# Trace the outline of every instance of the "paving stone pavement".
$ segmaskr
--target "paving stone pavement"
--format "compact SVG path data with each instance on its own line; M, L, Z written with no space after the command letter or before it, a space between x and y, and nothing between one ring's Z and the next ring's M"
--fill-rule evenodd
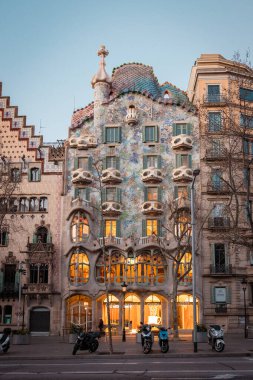
M122 336L113 336L113 348L114 354L110 355L109 350L108 337L102 337L99 341L99 347L96 353L90 353L87 351L78 351L76 355L72 357L73 344L68 343L67 337L53 336L32 336L30 345L11 345L10 349L7 354L0 355L0 360L17 359L28 359L67 358L94 357L101 355L108 357L120 356L126 358L136 356L143 356L141 344L136 342L135 336L126 335L126 342L122 342ZM157 357L180 357L217 355L218 356L253 356L253 339L245 339L243 334L226 334L224 338L226 343L225 350L221 353L215 353L207 343L198 343L198 353L193 353L193 345L190 335L181 335L179 339L170 339L170 345L169 352L165 354L161 353L156 336L154 342L152 351L149 355Z

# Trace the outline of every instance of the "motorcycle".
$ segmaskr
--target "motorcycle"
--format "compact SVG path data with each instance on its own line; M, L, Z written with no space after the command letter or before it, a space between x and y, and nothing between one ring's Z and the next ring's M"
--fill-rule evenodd
M97 349L99 345L99 341L98 340L100 337L100 333L98 332L80 332L78 335L78 336L73 348L72 354L75 355L78 350L87 350L90 352L95 352Z
M165 328L160 326L158 335L159 343L159 344L161 348L161 352L164 353L168 352L169 348L169 341L168 330Z
M210 325L208 329L207 335L208 339L208 343L212 346L212 351L213 349L217 352L221 352L223 351L225 347L224 336L224 332L223 328L219 325Z
M0 338L0 352L6 353L10 347L10 333L11 333L10 329L6 328L5 328Z
M143 325L141 333L142 345L144 354L147 354L151 351L152 347L152 341L151 326L147 325Z

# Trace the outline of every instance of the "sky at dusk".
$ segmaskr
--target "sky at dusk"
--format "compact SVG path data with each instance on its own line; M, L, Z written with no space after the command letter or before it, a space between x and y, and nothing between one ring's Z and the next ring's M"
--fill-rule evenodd
M27 124L35 126L35 133L44 135L44 143L67 138L73 110L84 107L93 100L93 90L90 83L93 76L98 70L98 59L97 52L102 43L109 51L106 61L107 72L111 75L112 69L124 63L137 62L152 66L160 84L167 80L183 90L187 90L190 72L195 60L203 53L221 53L225 58L232 59L235 52L239 51L243 59L246 51L250 49L253 62L253 39L252 26L253 0L154 0L40 0L0 0L0 30L1 42L0 65L0 80L3 86L2 95L11 97L11 104L19 106L19 115L27 116Z

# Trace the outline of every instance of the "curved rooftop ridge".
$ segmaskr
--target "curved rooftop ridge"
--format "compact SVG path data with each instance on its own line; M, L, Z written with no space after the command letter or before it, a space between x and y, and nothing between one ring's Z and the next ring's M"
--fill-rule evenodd
M80 124L80 123L94 116L94 102L92 102L83 108L79 109L78 109L73 112L71 123L71 128L75 128L81 125Z
M185 92L181 90L169 82L166 82L160 85L157 78L154 73L153 68L150 66L139 63L133 62L135 63L125 63L118 67L113 69L112 80L112 94L113 96L117 95L121 93L127 93L132 91L140 93L146 93L155 100L156 99L164 97L164 92L169 89L171 95L181 102L185 103L188 102L188 98Z

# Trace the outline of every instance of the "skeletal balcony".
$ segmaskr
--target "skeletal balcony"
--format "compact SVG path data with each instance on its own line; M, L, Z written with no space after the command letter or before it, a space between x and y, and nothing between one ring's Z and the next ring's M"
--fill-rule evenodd
M143 182L148 183L157 183L163 181L163 175L161 169L159 169L152 167L146 168L148 169L143 170L141 177Z
M91 136L87 135L88 136L83 136L79 138L78 137L77 144L77 149L82 150L96 147L97 145L97 140L95 136Z
M102 171L102 182L105 183L118 183L122 182L122 180L121 176L120 171L114 168L109 168Z
M177 149L188 149L186 150L192 149L193 141L192 142L192 137L188 135L182 134L180 135L174 136L172 139L172 148L176 150Z
M193 172L190 168L185 166L181 166L181 167L174 169L172 173L174 183L175 182L191 182L193 179Z
M69 144L71 148L76 148L78 144L78 139L80 138L76 137L71 137L69 140Z
M103 216L104 215L117 216L121 214L122 212L122 208L120 203L113 201L105 201L107 202L103 202L102 207Z
M92 174L88 171L83 170L82 168L77 168L72 174L72 183L76 185L84 185L89 184L92 182L93 178Z
M126 121L129 125L133 125L137 123L137 113L135 107L131 105L132 106L129 106L126 117Z
M163 205L161 202L157 201L147 201L142 204L142 210L141 210L143 214L148 215L159 215L163 213Z

